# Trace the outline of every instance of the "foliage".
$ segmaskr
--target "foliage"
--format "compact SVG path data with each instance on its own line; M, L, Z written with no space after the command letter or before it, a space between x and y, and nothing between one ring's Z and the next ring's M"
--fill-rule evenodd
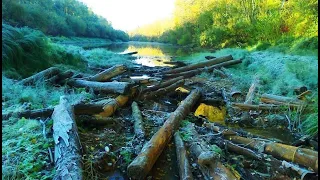
M44 34L39 31L33 30L29 28L25 27L21 28L15 28L11 26L6 24L2 24L2 69L7 76L14 78L18 78L19 76L23 78L31 75L37 72L50 67L54 65L59 63L68 65L72 65L79 68L83 67L84 65L79 56L66 52L64 49L57 45L52 44L48 38Z
M4 0L2 3L2 16L3 20L14 26L27 26L42 31L43 33L55 36L72 36L95 37L109 39L113 41L117 40L128 41L129 37L124 31L113 29L110 22L105 19L104 18L93 13L83 2L75 0Z
M164 19L139 28L129 33L131 39L134 40L167 42L175 44L184 45L191 44L204 47L214 47L218 48L229 47L245 47L257 45L257 50L261 50L265 49L271 45L276 46L280 45L286 49L298 50L299 51L307 49L316 52L318 45L318 7L317 9L318 1L314 0L303 1L299 0L282 1L278 0L203 0L191 1L176 0L174 14L171 19ZM284 42L279 45L279 40ZM290 41L286 40L293 39Z
M27 119L23 118L19 120L12 118L9 121L3 122L2 137L2 179L52 179L54 174L54 170L53 165L50 161L48 150L50 147L52 151L54 144L52 138L44 139L42 131L42 125L36 120ZM48 136L49 130L52 126L52 122L46 122L46 136ZM16 123L11 123L14 121Z

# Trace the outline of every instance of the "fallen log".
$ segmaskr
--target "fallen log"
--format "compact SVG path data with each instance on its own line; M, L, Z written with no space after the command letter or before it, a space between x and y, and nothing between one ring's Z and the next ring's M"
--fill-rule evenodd
M27 85L32 85L37 81L43 79L47 79L53 76L58 74L59 72L60 74L60 70L56 67L51 67L47 69L33 75L18 82L18 84Z
M270 104L283 105L287 105L291 107L297 107L302 106L306 103L305 102L296 98L293 98L281 96L269 94L263 94L260 99L261 102Z
M200 68L188 71L184 71L179 73L174 74L176 73L169 74L169 73L164 74L163 76L167 78L172 78L180 76L183 76L185 78L189 78L198 74L200 74L204 72L210 72L214 70L216 68L220 68L220 67L232 65L241 63L243 61L241 60L231 60L224 62L211 66L203 68Z
M117 93L124 94L128 92L130 84L126 82L97 82L82 80L77 80L73 79L73 80L68 81L68 84L75 87L90 88L91 88L96 91L101 91L107 93Z
M169 74L178 73L182 72L196 69L210 66L221 63L227 61L231 60L234 58L230 55L226 56L225 56L213 59L213 60L206 61L195 64L182 67L169 70L164 72L164 74Z
M136 51L132 51L134 52L121 53L119 54L124 55L133 55L139 53Z
M172 137L174 133L180 125L180 121L188 114L193 106L200 97L201 93L199 89L195 89L187 97L179 106L170 116L165 122L161 128L157 131L147 143L145 143L139 155L132 161L128 167L127 172L128 176L134 179L144 179L147 175L158 158L166 145L168 144Z
M130 95L120 95L113 99L107 99L96 102L95 104L103 106L103 111L97 114L95 114L95 117L98 118L108 117L114 114L115 111L120 107L124 106L128 101L130 97Z
M303 166L312 168L315 172L318 172L318 152L307 149L283 144L279 143L275 143L271 142L267 143L260 140L244 138L245 137L235 136L229 136L228 139L235 143L244 144L251 148L256 150L259 152L263 152L267 154L269 154L275 157L276 158L284 159L284 160L293 162L299 164Z
M237 179L231 171L227 168L220 162L219 155L214 152L209 150L209 145L200 138L198 133L197 132L194 127L194 124L190 123L187 127L188 131L192 137L192 142L190 142L190 151L197 159L197 161L200 167L200 169L206 180L213 179L217 180L232 179Z
M66 71L53 76L45 81L48 83L55 84L63 84L64 81L68 78L72 77L74 74L74 72L69 70L70 71Z
M180 136L180 135L179 131L174 134L174 138L175 142L177 159L178 160L179 172L180 180L193 180L192 172L190 166L187 156L187 152L184 144Z
M143 92L140 93L144 93L157 90L161 88L167 87L168 86L172 84L177 82L178 81L183 79L182 75L181 77L174 78L167 81L161 82L158 84L147 88L141 91Z
M213 72L213 73L217 75L221 78L228 78L228 75L227 75L222 71L218 69L214 69Z
M144 99L150 99L158 97L170 92L174 92L177 88L184 85L185 81L185 80L182 79L177 82L175 82L175 83L163 88L159 89L156 91L148 93L144 95L143 96Z
M256 105L240 103L231 103L231 105L234 109L235 108L247 111L252 110L279 110L281 109L280 106L276 105L268 104L262 104Z
M143 125L143 119L137 103L134 101L131 106L132 108L132 115L134 122L134 130L135 134L139 139L143 141L145 137L145 131Z
M75 120L73 108L68 102L67 98L65 96L61 96L59 105L56 106L52 115L53 123L53 137L55 144L55 152L54 157L55 167L56 173L53 179L61 180L66 179L83 179L82 173L81 152L81 146L78 134L77 126Z
M123 73L127 70L126 66L122 65L116 65L103 71L93 76L88 77L87 80L90 81L104 82L108 81L112 78Z

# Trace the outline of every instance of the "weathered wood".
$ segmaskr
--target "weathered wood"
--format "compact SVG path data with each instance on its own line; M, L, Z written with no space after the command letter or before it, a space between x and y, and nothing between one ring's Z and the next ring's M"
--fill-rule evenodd
M244 104L252 104L253 99L254 95L254 92L258 84L258 78L255 78L252 83L250 87L246 96ZM240 118L241 122L239 123L243 123L248 124L252 123L253 119L251 118L249 113L248 111L244 111L244 113L243 111Z
M184 85L185 81L185 80L182 79L175 83L163 88L159 89L156 91L148 93L144 95L143 96L144 99L150 99L154 98L159 97L167 93L174 92L176 88L177 88Z
M201 93L199 89L195 89L187 97L179 106L170 116L163 125L152 137L143 147L140 153L131 163L128 167L127 172L128 176L134 179L144 179L160 155L164 148L170 141L174 133L180 125L180 121L188 114L193 106L200 97Z
M68 102L67 98L65 96L61 96L59 105L56 106L52 115L53 123L53 137L55 144L55 152L54 157L56 173L53 179L57 180L72 179L83 179L82 173L81 152L81 146L78 134L77 126L75 120L73 108Z
M205 59L210 60L216 58L215 56L205 56Z
M125 72L126 72L127 69L125 65L116 65L103 71L93 76L88 77L87 80L90 81L104 82L108 81L112 78Z
M179 131L174 134L174 138L175 142L177 159L178 160L179 172L180 180L193 180L192 172L190 166L187 156L187 152L184 144L180 136L180 135Z
M253 159L258 160L262 160L262 155L251 150L237 145L229 141L225 141L225 146L226 144L227 149L238 154L240 154Z
M116 110L120 107L123 107L128 101L130 97L130 95L120 95L113 99L107 99L96 102L95 104L104 106L103 107L103 111L95 115L98 118L104 117L108 117L114 114Z
M158 84L147 88L142 91L141 93L144 93L157 90L161 88L167 87L168 86L172 84L177 82L178 81L183 79L182 75L181 77L174 78L166 81L161 82Z
M266 103L270 104L283 105L287 105L295 107L299 106L303 106L305 103L305 102L296 98L293 98L281 96L269 94L263 94L260 99L260 101Z
M223 180L227 179L229 180L236 179L232 172L221 163L219 158L217 154L209 149L209 145L200 138L198 133L197 132L194 127L194 124L190 123L187 127L188 131L192 137L192 141L190 143L190 152L196 157L202 173L206 180L212 179L219 180Z
M124 94L128 92L130 84L126 82L97 82L82 80L72 80L67 83L70 85L76 87L80 87L91 88L96 91L101 91L107 93L117 93Z
M227 75L222 71L218 69L215 69L214 68L213 73L218 75L219 77L224 78L228 78L228 75Z
M44 80L49 78L60 73L60 70L56 67L51 67L47 69L33 75L18 82L18 84L27 85L32 85L37 81L41 79L45 79Z
M242 62L242 60L238 59L240 60L231 60L224 62L211 66L203 68L200 68L188 71L184 71L179 73L173 73L171 74L167 73L163 75L164 77L168 78L172 78L180 76L183 76L184 78L188 78L204 72L210 72L214 70L215 68L219 68L225 66L233 65L238 64Z
M225 56L213 59L213 60L206 61L195 64L182 67L169 70L164 72L164 74L170 74L183 72L196 69L210 66L224 62L230 60L231 60L234 58L230 55L226 56Z
M33 119L40 117L50 117L53 112L53 108L44 108L46 109L29 110L24 111L20 112L12 113L13 112L9 113L2 114L2 120L5 120L11 118L9 117L23 118L21 117Z
M231 103L231 105L234 109L235 108L247 111L250 110L279 110L281 109L280 106L276 105L268 104L262 104L256 105L240 103Z
M134 130L135 134L140 140L144 140L145 136L145 131L143 125L143 118L141 114L141 111L139 109L138 104L134 101L131 106L132 108L132 115L134 122Z
M121 53L119 54L124 55L133 55L139 53L136 51L132 51L134 52Z

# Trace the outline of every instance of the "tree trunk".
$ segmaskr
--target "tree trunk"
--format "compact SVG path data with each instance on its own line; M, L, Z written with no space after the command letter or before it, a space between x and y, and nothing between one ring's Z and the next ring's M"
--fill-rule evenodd
M95 104L104 106L103 107L103 111L98 114L94 115L98 118L108 117L114 114L115 111L120 107L124 106L128 101L130 97L130 95L120 95L116 97L118 98L112 99L108 99L97 102Z
M129 86L130 84L126 82L95 82L83 80L72 80L68 82L70 83L68 84L72 85L70 86L91 88L96 91L102 91L106 93L117 93L124 94L129 91Z
M144 179L147 175L158 158L166 145L168 144L172 137L174 133L180 125L180 121L188 114L193 106L200 97L201 93L199 89L195 89L187 97L179 106L170 116L163 125L152 137L143 147L140 153L131 163L128 167L127 172L128 172L128 176L134 179Z
M167 81L161 82L158 84L154 86L144 89L141 93L144 93L157 90L161 88L167 87L168 86L179 81L183 79L183 78L181 75L180 77L174 78Z
M124 73L127 69L124 65L116 65L112 67L97 74L93 76L90 77L89 76L87 80L89 81L93 81L104 82L108 81L112 78L120 74Z
M178 132L177 131L174 135L175 144L176 148L176 153L178 162L179 170L180 180L193 180L193 177L189 162L187 156L187 152L184 144L180 136L180 133Z
M145 131L143 125L143 118L141 114L141 111L140 111L137 103L136 102L132 102L132 106L131 104L132 110L132 114L134 122L134 130L135 134L140 140L144 140L145 136Z
M81 146L78 134L77 126L75 120L73 108L68 102L65 96L60 96L60 104L56 106L52 115L53 123L53 136L55 144L55 152L54 156L56 173L54 179L58 180L71 179L82 179L82 169L81 156L80 152L81 150Z
M172 78L180 76L184 76L182 77L187 78L194 76L203 72L210 72L214 70L216 68L220 68L220 67L232 65L237 64L242 62L242 60L229 60L212 66L201 68L200 68L188 71L184 71L179 73L166 74L162 75L167 78Z
M69 78L73 76L74 74L74 72L69 70L70 71L66 71L58 74L46 80L46 82L48 82L52 84L63 84L67 78Z
M209 145L200 138L198 133L197 132L194 127L194 124L190 123L187 127L192 137L192 142L190 142L190 151L197 159L200 169L206 180L212 179L217 180L226 180L224 179L232 180L236 180L236 178L231 171L222 164L218 156L215 152L209 150Z
M34 85L35 82L41 79L47 79L51 77L60 73L60 70L56 67L51 67L38 73L33 75L18 82L19 84L26 85Z
M182 79L175 83L170 85L170 86L165 87L157 90L158 91L148 93L143 96L144 99L150 99L162 96L162 95L172 92L174 92L176 88L177 88L184 85L185 81L185 80Z
M230 55L226 56L225 56L213 59L213 60L206 61L195 64L182 67L169 70L164 72L164 74L169 74L178 73L182 72L196 69L210 66L224 62L230 60L231 60L234 58Z

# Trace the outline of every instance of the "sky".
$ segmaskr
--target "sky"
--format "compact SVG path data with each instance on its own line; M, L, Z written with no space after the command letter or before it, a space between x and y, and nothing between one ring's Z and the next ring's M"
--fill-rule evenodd
M173 12L174 6L174 0L78 0L85 3L90 8L91 8L94 13L106 18L110 22L115 29L120 29L125 31L129 31L143 25L149 24L157 20L166 18L171 16Z

